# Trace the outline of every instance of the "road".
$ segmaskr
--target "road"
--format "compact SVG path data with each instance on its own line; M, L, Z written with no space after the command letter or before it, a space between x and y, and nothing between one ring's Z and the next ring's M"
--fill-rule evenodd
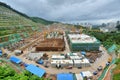
M64 53L66 53L70 52L70 50L68 42L66 37L65 36L65 31L64 33L64 37L65 45L65 49Z

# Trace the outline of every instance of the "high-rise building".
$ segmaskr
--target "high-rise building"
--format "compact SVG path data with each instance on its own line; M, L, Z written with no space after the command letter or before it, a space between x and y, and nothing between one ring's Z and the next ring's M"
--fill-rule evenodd
M90 28L92 28L92 24L90 23L80 23L80 25L84 27L92 29Z
M120 25L120 21L117 21L116 25L118 25L116 26Z

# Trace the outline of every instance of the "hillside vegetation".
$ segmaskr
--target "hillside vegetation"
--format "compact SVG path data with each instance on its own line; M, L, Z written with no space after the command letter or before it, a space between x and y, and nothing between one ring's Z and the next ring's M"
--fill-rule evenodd
M28 17L21 13L16 11L16 10L13 9L9 6L3 3L0 3L0 36L3 36L11 34L23 32L23 31L26 32L26 33L31 31L35 29L36 27L37 29L37 25L39 24L37 24L28 18Z
M15 70L7 64L1 60L0 61L0 80L49 80L47 79L41 78L35 75L34 75L31 73L25 70L23 72L19 73L15 72Z
M32 18L28 16L27 15L20 12L12 8L8 5L4 3L0 2L0 36L3 36L11 34L24 32L29 34L30 33L36 30L40 30L37 28L40 28L40 26L44 26L44 24L50 24L54 23L52 21L48 21L41 18L32 17Z
M24 38L31 36L35 31L39 31L42 29L40 28L45 26L40 23L33 22L28 16L13 9L9 6L4 3L0 2L0 47L4 47L9 45L10 44L16 43L17 42Z
M54 21L50 21L37 17L31 17L31 20L37 23L41 23L42 24L47 25L55 23L59 23Z

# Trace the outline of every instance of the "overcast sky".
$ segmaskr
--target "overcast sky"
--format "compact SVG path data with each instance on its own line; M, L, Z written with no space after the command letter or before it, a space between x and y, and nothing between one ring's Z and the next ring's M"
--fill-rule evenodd
M110 22L120 20L120 0L0 0L2 2L4 2L11 6L13 8L30 16L36 16L41 17L48 20L60 21L65 22L87 22L96 23L100 23L105 22L103 21Z

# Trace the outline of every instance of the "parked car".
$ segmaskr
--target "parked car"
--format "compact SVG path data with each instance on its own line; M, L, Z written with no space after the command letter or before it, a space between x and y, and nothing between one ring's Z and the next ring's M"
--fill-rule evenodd
M99 72L95 71L94 70L93 75L97 75L98 73Z
M96 69L99 71L100 71L104 68L101 66L100 66Z

